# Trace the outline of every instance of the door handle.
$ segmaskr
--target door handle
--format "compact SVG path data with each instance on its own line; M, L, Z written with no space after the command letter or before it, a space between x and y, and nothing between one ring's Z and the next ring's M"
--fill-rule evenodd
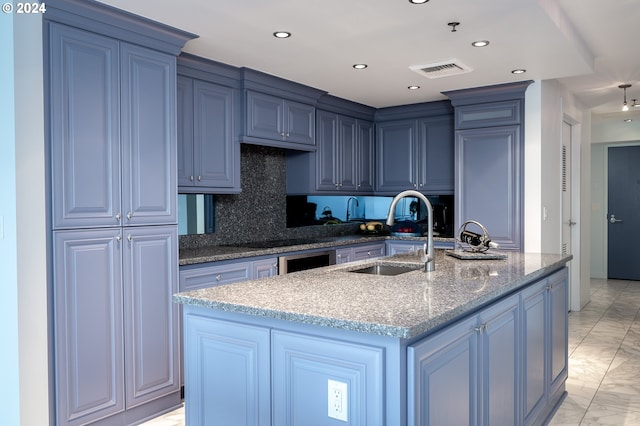
M613 223L618 223L623 222L622 220L618 219L617 220L614 214L612 214L609 220L610 223L615 224Z

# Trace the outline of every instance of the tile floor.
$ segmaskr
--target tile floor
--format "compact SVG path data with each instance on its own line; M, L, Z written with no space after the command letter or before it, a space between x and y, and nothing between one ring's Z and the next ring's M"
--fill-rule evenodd
M640 425L640 281L607 280L592 279L591 284L592 300L582 311L569 313L569 376L566 386L568 394L551 421L550 425L590 426L595 425ZM143 424L145 426L184 426L184 407Z

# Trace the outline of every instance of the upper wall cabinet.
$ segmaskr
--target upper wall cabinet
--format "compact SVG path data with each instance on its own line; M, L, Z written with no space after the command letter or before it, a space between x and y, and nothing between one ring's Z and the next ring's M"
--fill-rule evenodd
M234 136L234 89L191 78L178 76L178 183L180 192L218 193L240 193L240 163L239 144Z
M483 224L488 230L493 240L499 244L501 249L523 250L524 242L523 181L524 99L526 89L531 82L526 81L482 88L460 90L446 93L455 109L456 136L455 149L455 203L456 207L454 225L455 230L466 220L475 220Z
M304 151L315 151L315 106L317 101L325 92L290 81L249 69L245 68L240 71L243 88L243 108L244 122L240 137L240 142Z
M233 67L185 53L178 56L177 108L178 122L178 188L181 193L203 193L224 194L240 192L240 146L237 136L240 132L240 95L239 70Z
M424 193L433 194L450 194L454 191L453 158L453 120L450 114L435 117L386 121L377 124L376 143L376 193L385 194L395 194L403 190L414 189Z
M246 96L247 107L246 114L246 136L274 141L274 144L285 144L301 144L313 147L315 143L315 107L265 94L251 91L247 91Z
M50 49L50 122L52 190L55 195L52 199L53 223L54 228L136 225L176 222L176 164L175 111L176 75L175 56L143 47L117 41L97 34L51 22L49 29Z
M340 193L364 195L373 194L374 172L374 148L373 109L328 95L320 99L319 108L316 113L316 152L289 152L287 156L287 194L316 194L335 195Z
M294 178L287 181L288 192L332 194L341 191L347 194L365 194L372 193L373 187L373 124L367 121L326 111L318 111L316 124L317 128L317 148L315 153L289 154L287 168L287 176Z

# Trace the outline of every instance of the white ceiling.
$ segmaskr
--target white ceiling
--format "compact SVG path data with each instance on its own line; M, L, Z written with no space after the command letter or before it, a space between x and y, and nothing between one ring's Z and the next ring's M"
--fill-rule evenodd
M248 67L324 90L334 95L374 107L381 107L445 99L441 92L529 79L538 80L557 79L598 115L619 114L623 95L618 85L628 83L633 85L627 92L628 100L640 98L640 51L636 43L635 26L640 24L640 0L431 0L425 4L415 5L405 0L138 0L102 0L102 2L199 35L185 45L184 51L239 67ZM455 59L472 68L472 72L454 76L429 79L410 70L409 66L426 64ZM279 29L293 33L289 39L277 39L271 34ZM484 48L471 47L473 40L488 40L491 44ZM447 25L451 20L461 22L455 33ZM367 63L365 71L352 69L354 63ZM524 68L528 71L522 75L510 74L515 68ZM407 90L409 85L420 85L420 90ZM639 108L626 114L640 115Z

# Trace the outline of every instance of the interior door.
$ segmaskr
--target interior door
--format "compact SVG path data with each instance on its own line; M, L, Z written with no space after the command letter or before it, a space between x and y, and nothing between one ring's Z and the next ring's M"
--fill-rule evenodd
M640 264L637 260L638 240L640 236L640 221L637 214L640 210L640 163L640 146L608 147L608 211L607 215L608 225L608 278L635 280L640 280Z

